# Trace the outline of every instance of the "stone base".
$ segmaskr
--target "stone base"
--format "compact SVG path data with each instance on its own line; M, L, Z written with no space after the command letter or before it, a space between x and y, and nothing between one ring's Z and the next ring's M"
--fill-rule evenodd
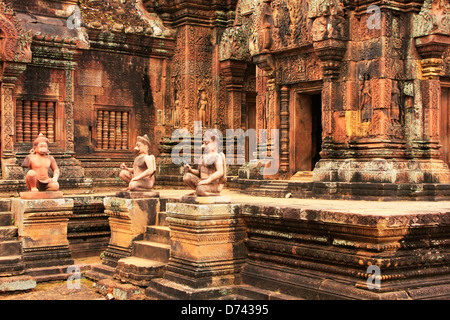
M133 241L142 239L148 225L154 225L156 222L156 218L160 208L160 203L158 198L133 199L129 199L114 197L106 197L104 200L105 213L109 216L109 221L111 232L111 237L107 248L104 253L103 263L112 267L116 267L119 260L127 257L131 255Z
M181 202L191 204L226 204L231 203L231 198L227 196L213 196L209 197L205 196L201 197L197 196L185 195L187 196L183 196L180 198Z
M447 165L441 160L407 160L385 159L358 160L352 159L322 159L317 163L313 173L313 178L315 182L350 182L373 183L413 184L432 183L446 183L450 182L450 171Z
M60 191L47 191L43 192L20 192L20 195L21 199L31 200L46 199L58 199L63 198L64 193Z
M153 198L157 198L161 197L159 192L151 191L121 191L116 193L116 197L120 198L131 199L140 199Z
M245 228L239 216L239 211L237 205L226 203L213 203L199 204L203 199L208 202L223 201L222 197L217 198L211 197L193 197L189 199L197 204L185 203L170 203L166 204L167 218L171 234L171 245L170 258L164 274L164 279L168 287L186 287L200 291L211 296L216 292L222 295L219 288L223 289L227 286L232 286L240 283L240 271L245 261L246 249L244 241L246 237Z
M156 278L151 281L145 291L146 295L163 300L172 300L176 299L183 300L207 300L216 299L228 296L236 292L236 286L230 286L210 287L202 288L195 288L165 279L161 278Z
M116 270L115 278L120 280L123 282L127 282L140 287L147 287L153 278L159 278L163 276L166 267L166 263L153 260L145 259L133 256L119 260Z
M428 209L425 205L404 207L400 204L389 209L352 207L333 209L332 205L312 207L304 206L242 205L242 215L246 223L248 235L246 243L248 251L247 261L242 271L242 280L245 284L309 300L328 299L450 299L450 283L448 262L450 258L449 248L445 244L450 234L450 215L438 209ZM377 271L380 280L375 288ZM370 270L374 266L378 266L378 270Z
M10 277L0 278L0 292L5 292L24 291L31 290L35 288L36 286L36 281L30 276L16 276L14 277Z
M64 268L58 269L53 267L72 265L74 262L71 255L67 233L69 218L72 216L74 203L72 199L60 198L62 199L37 199L33 200L17 199L11 199L11 209L14 215L15 220L15 224L18 228L18 236L22 244L24 261L27 274L31 268L36 269L45 268L37 271L48 274L61 273L66 273Z

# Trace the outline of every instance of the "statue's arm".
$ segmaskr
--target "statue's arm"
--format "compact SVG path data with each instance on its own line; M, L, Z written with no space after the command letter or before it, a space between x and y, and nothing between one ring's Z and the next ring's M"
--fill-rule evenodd
M27 169L31 167L30 156L31 155L27 155L24 160L24 161L22 165L23 168Z
M51 157L51 164L50 166L53 171L53 179L56 183L58 180L60 175L60 171L55 159L53 156L49 156Z

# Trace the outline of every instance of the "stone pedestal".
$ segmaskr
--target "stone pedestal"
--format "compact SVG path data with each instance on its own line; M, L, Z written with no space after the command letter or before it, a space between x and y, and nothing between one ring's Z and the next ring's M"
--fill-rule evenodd
M132 252L132 247L133 241L142 240L146 226L155 224L157 214L159 211L159 198L151 198L131 199L115 197L108 197L104 199L105 212L109 217L109 221L111 232L111 237L108 247L105 251L102 259L102 263L112 267L116 267L119 260L130 256Z
M139 199L154 198L158 198L160 197L160 193L155 191L120 191L116 193L116 197L120 198L131 199Z
M27 269L71 265L74 263L69 248L69 244L67 236L67 228L69 220L73 213L73 199L68 199L60 198L58 199L37 199L33 200L19 199L12 199L12 211L14 215L15 224L18 228L18 234L22 244L24 259Z
M194 199L190 199L189 203L168 203L166 207L167 215L167 221L169 225L171 234L171 250L169 262L163 279L154 279L147 290L152 293L166 298L197 299L218 297L228 294L233 285L241 284L240 272L247 254L245 245L246 233L245 227L239 215L239 206L225 202L223 197L201 197ZM204 201L211 202L206 204L200 204Z

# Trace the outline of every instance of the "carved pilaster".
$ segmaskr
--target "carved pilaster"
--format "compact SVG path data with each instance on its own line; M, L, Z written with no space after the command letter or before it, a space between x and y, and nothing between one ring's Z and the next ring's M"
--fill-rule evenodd
M221 70L225 77L227 92L228 90L229 102L229 127L233 129L238 129L241 125L241 112L242 106L243 84L245 71L247 67L247 63L242 61L230 60L226 60L221 62L220 66Z
M289 142L289 102L290 94L289 87L283 86L281 89L280 117L280 170L283 172L289 172L289 162L290 158L289 147L290 149Z

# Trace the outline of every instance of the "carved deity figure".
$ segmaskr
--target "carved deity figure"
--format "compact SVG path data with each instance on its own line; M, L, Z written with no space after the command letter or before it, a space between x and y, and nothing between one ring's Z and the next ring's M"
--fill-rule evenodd
M128 187L122 191L147 191L152 189L155 183L156 162L154 155L149 155L150 141L147 135L137 137L136 145L134 150L137 154L137 155L134 161L133 168L128 168L123 162L120 167L121 169L120 176L121 179L128 183Z
M60 171L53 156L49 155L49 150L48 146L49 140L42 134L41 134L33 141L33 148L24 160L22 167L31 169L27 172L25 180L27 187L31 192L46 191L59 191L59 185L58 180L60 173ZM49 178L49 171L51 168L53 172L53 177Z
M263 0L263 7L261 15L262 19L261 18L262 38L262 51L265 51L270 49L272 45L273 41L272 40L272 30L274 22L273 21L271 3L272 0Z
M394 82L392 91L391 100L391 108L390 112L391 120L394 124L397 124L401 122L401 94L398 83Z
M202 91L201 91L199 100L198 105L198 113L199 119L197 120L201 121L203 127L207 126L209 124L208 117L208 108L209 104L207 98L206 92L204 90Z
M176 128L180 127L180 103L178 95L178 91L175 91L174 94L175 101L174 102L174 106L172 112L172 125Z
M185 166L185 173L183 179L186 185L196 191L189 195L206 196L219 196L224 187L227 179L226 172L226 161L224 153L218 153L219 141L219 136L209 131L208 130L205 134L202 147L203 152L198 165L198 169L192 169L189 164Z
M361 110L362 122L370 122L372 119L372 101L371 86L369 77L368 73L364 75L364 80L361 86L362 87L361 91L360 110Z

